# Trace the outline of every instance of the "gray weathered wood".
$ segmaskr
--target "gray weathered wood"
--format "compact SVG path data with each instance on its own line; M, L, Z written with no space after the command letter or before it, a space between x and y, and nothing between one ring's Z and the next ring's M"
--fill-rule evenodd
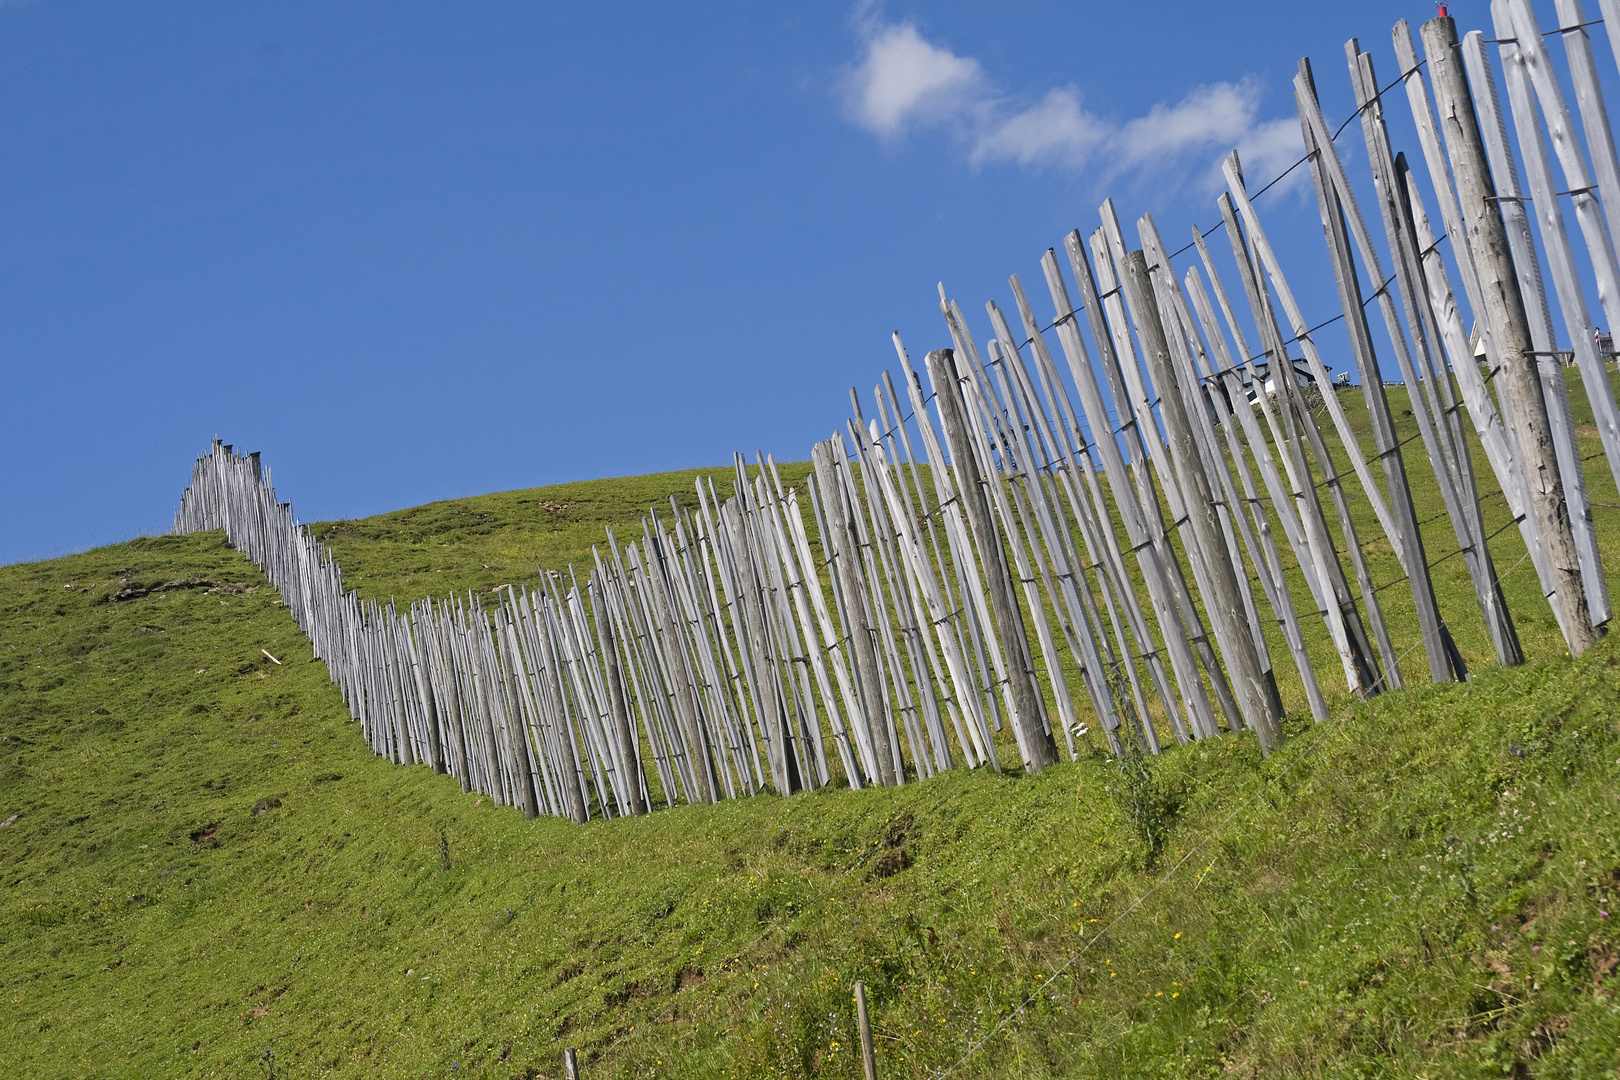
M829 546L834 571L841 583L846 607L845 636L849 639L861 696L862 714L851 721L864 723L869 736L875 770L872 780L884 786L896 785L896 765L888 738L888 702L882 686L873 639L873 619L868 612L857 548L857 539L849 516L844 481L838 474L839 456L834 450L834 439L815 444L812 455L827 521L827 532L822 535L823 543Z
M1429 575L1426 552L1406 476L1405 465L1366 316L1365 302L1350 245L1351 218L1362 256L1378 285L1378 298L1414 407L1413 411L1432 455L1438 460L1440 454L1432 428L1432 417L1421 399L1422 389L1413 367L1389 288L1383 286L1383 272L1317 106L1315 87L1304 61L1295 80L1295 96L1332 268L1383 471L1391 520L1385 526L1408 580L1432 679L1439 681L1463 680L1467 675L1440 614ZM1451 474L1442 467L1436 470L1449 507L1456 499L1450 494ZM1318 384L1325 394L1337 395L1329 384ZM1374 156L1375 177L1384 163Z
M1208 599L1208 614L1236 684L1245 723L1256 731L1263 754L1269 755L1282 741L1280 721L1267 694L1259 660L1247 626L1237 618L1243 607L1236 571L1232 564L1216 512L1216 498L1197 449L1183 393L1173 371L1170 350L1153 284L1142 251L1129 252L1125 265L1127 294L1159 400L1160 415L1168 432L1169 451L1182 484L1186 513L1207 568L1211 589Z
M1196 269L1189 269L1185 280L1187 291L1215 355L1211 357L1212 375L1220 381L1230 407L1221 422L1228 450L1242 488L1242 499L1252 521L1252 528L1245 530L1245 541L1268 601L1279 620L1314 719L1319 723L1331 719L1306 647L1299 618L1263 502L1256 489L1248 457L1271 462L1271 452L1258 428L1251 405ZM1272 500L1282 508L1278 515L1293 514L1288 490L1278 482L1267 487ZM1196 226L1193 231L1202 260L1208 257ZM1308 551L1302 559L1295 550L1303 572L1309 576ZM1270 475L1276 477L1275 464L1270 464Z
M1000 536L994 526L972 445L960 389L956 364L952 350L935 350L928 354L927 365L958 480L958 490L975 536L994 617L1003 642L1020 642L1025 639L1022 617L1010 593L1009 574ZM1016 711L1011 719L1027 771L1036 775L1057 760L1051 736L1040 728L1041 710L1032 674L1016 665L1008 665L1007 674Z
M877 1080L872 1030L868 1014L864 981L857 981L854 985L854 993L857 1015L857 1023L860 1041L863 1071L865 1080Z
M1009 281L1025 332L1029 338L1036 371L1046 403L1044 409L1035 399L1035 393L1025 376L1025 392L1040 423L1049 461L1047 477L1063 494L1082 541L1106 609L1119 653L1113 655L1085 578L1086 563L1070 542L1067 558L1074 577L1072 593L1081 602L1086 620L1097 628L1097 643L1091 646L1107 669L1104 673L1115 685L1115 696L1121 707L1134 709L1124 721L1138 728L1149 710L1135 660L1138 655L1147 664L1164 707L1171 712L1176 708L1158 652L1152 645L1140 604L1125 572L1110 514L1096 477L1096 465L1075 411L1016 274ZM1121 716L1102 718L1111 749L1119 751L1112 724L1121 722ZM1043 272L1049 263L1055 269L1055 253L1049 248L1042 258ZM1051 500L1060 524L1063 515L1055 495ZM1060 529L1060 539L1067 539L1067 528ZM1125 677L1125 688L1117 685L1121 674Z
M1553 579L1553 598L1571 654L1580 655L1598 639L1588 608L1541 387L1535 371L1528 322L1511 257L1461 59L1453 20L1448 15L1423 24L1422 37L1439 106L1441 125L1456 180L1461 211L1465 215L1468 246L1479 278L1485 306L1482 318L1492 327L1500 383L1505 397L1514 403L1512 427L1531 485L1531 501Z
M1620 415L1597 344L1563 218L1541 128L1535 113L1523 52L1512 41L1501 46L1504 72L1537 217L1565 324L1612 474L1620 480ZM1541 300L1530 312L1544 314L1547 326L1532 318L1532 336L1555 448L1592 619L1600 625L1611 615L1606 579L1597 542L1560 356L1554 355L1555 341L1523 204L1499 199L1523 289L1528 277ZM1515 163L1496 101L1495 89L1480 33L1474 31L1461 44L1495 181L1518 186ZM1583 193L1576 212L1584 215L1590 253L1594 234L1603 237L1590 193ZM1516 209L1523 224L1522 238L1509 214ZM1604 277L1598 281L1600 298L1606 293ZM1533 276L1523 273L1525 263L1534 268Z
M1136 412L1135 432L1142 438L1149 468L1139 470L1139 484L1145 501L1152 490L1152 479L1156 478L1170 513L1170 524L1165 523L1157 498L1144 507L1152 541L1160 547L1168 572L1168 581L1191 645L1203 665L1204 675L1229 725L1236 730L1245 722L1168 537L1171 529L1177 530L1188 553L1187 561L1201 595L1213 591L1206 558L1201 550L1185 506L1185 496L1164 441L1130 335L1127 296L1132 286L1125 272L1127 249L1111 198L1098 209L1103 226L1091 238L1100 279L1112 295L1104 298L1104 307L1114 312L1110 320L1116 344L1114 355L1129 398L1116 395L1115 404L1122 417L1127 409ZM1202 726L1194 725L1201 737L1217 735L1214 716L1198 716Z
M1412 355L1398 351L1404 377L1410 386L1424 444L1436 472L1449 517L1499 661L1512 662L1519 654L1517 636L1498 582L1486 537L1470 455L1456 411L1456 399L1445 360L1445 348L1426 284L1402 160L1392 152L1371 58L1353 38L1345 48L1362 120L1364 138L1374 165L1374 177L1387 239L1398 270L1401 295L1413 344ZM1359 236L1364 258L1369 260L1370 238Z
M1252 265L1246 251L1238 257L1239 268L1256 279L1245 282L1268 352L1272 353L1271 370L1279 396L1289 403L1283 414L1286 427L1297 427L1318 463L1333 502L1384 669L1381 679L1360 687L1366 692L1403 686L1398 659L1390 639L1335 461L1293 376L1293 363L1283 342L1269 294L1258 283L1258 273L1263 267L1319 387L1330 385L1325 368L1306 322L1244 187L1238 156L1234 150L1222 165L1229 185L1227 193L1242 217L1259 266ZM1396 530L1384 500L1373 480L1355 435L1335 394L1325 392L1322 398L1365 496L1393 544ZM1297 481L1309 485L1311 474L1300 453ZM1229 219L1227 232L1236 244L1240 234ZM1331 550L1331 540L1323 537L1323 551ZM1340 597L1341 611L1346 597Z

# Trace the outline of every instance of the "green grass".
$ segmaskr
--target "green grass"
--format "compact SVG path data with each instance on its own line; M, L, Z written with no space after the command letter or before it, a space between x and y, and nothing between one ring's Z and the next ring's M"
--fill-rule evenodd
M310 524L310 533L325 543L343 569L345 585L370 598L409 601L472 591L489 592L503 584L533 582L539 565L559 572L576 562L582 580L592 564L590 551L594 544L607 556L606 529L612 528L621 543L642 540L642 517L653 509L668 525L672 495L681 507L695 512L699 505L693 482L700 477L712 478L719 499L732 496L735 476L728 467L571 483L438 502L360 520ZM808 462L779 465L783 484L796 485L810 469Z
M931 1076L961 1060L958 1076L1613 1076L1619 1064L1620 862L1620 641L1571 662L1545 634L1519 573L1509 594L1535 662L1509 671L1478 662L1475 681L1386 695L1318 728L1290 717L1288 746L1265 762L1246 735L1177 748L1146 766L1089 753L1032 779L957 772L900 789L759 798L578 827L498 808L423 769L400 769L368 754L325 674L261 577L214 534L130 542L46 563L0 567L0 821L0 946L0 1071L25 1076L559 1076L562 1047L579 1046L586 1076L856 1076L850 984L868 982L883 1076ZM607 523L636 536L643 507L690 490L690 473L502 494L323 527L353 585L402 597L492 586L580 556ZM1449 585L1442 598L1462 625L1469 594ZM136 598L109 599L128 585L159 586Z

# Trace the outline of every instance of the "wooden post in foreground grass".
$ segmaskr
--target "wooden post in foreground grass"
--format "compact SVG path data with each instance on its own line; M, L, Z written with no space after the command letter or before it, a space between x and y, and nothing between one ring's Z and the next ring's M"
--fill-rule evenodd
M863 1066L865 1080L876 1080L875 1054L866 998L864 981L857 981L854 985L854 993Z
M958 491L983 561L986 584L996 628L1007 651L1007 671L1013 703L1017 711L1013 724L1027 772L1034 776L1056 761L1055 742L1042 726L1039 693L1032 674L1018 659L1017 643L1027 639L1022 617L1014 599L1001 536L994 526L968 428L953 349L931 351L925 359L936 396L950 454L957 471Z
M569 1048L564 1051L564 1068L566 1080L579 1080L579 1074L575 1049Z
M1423 24L1422 36L1467 233L1467 246L1478 278L1485 309L1478 316L1494 345L1493 358L1499 365L1500 392L1511 404L1509 421L1530 488L1531 502L1549 566L1553 594L1549 599L1556 611L1572 656L1581 654L1599 639L1592 625L1562 482L1555 456L1545 398L1535 368L1529 325L1469 90L1453 19L1444 15Z

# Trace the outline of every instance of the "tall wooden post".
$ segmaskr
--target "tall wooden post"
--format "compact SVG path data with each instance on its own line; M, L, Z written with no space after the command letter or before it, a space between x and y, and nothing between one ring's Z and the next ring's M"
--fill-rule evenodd
M897 786L897 770L904 768L902 763L896 762L889 738L889 705L879 672L877 655L873 640L874 630L865 599L866 591L861 580L854 527L847 511L843 481L837 473L833 446L831 440L814 445L812 456L821 492L828 533L823 539L824 548L829 545L845 602L846 631L853 655L878 775L872 778L884 786Z
M408 625L400 631L411 648L410 662L419 697L423 705L425 729L429 752L429 763L437 776L446 772L440 729L440 720L436 702L425 667L423 643L420 630L413 632Z
M1011 662L1019 653L1015 643L1027 640L1023 619L1012 593L1006 556L999 532L995 529L968 429L953 349L931 351L925 359L934 388L950 454L957 469L959 494L967 514L983 560L989 599L998 632L1007 646L1009 687L1017 714L1013 723L1028 773L1036 775L1057 760L1055 741L1041 726L1042 712L1033 673L1019 663Z
M627 773L626 784L631 814L638 816L646 814L648 809L642 790L640 769L635 746L635 735L624 690L624 684L615 631L606 604L596 605L594 588L591 593L600 648L611 708L621 755Z
M511 616L504 605L497 613L496 633L498 638L504 639L508 655L506 672L511 708L508 715L507 734L515 773L517 803L528 820L538 816L540 801L529 756L529 740L524 720L522 693L519 680L527 677L522 672L522 658Z
M1282 741L1280 720L1267 687L1249 626L1240 621L1244 610L1242 594L1218 517L1213 489L1198 451L1186 405L1172 367L1169 345L1142 250L1128 252L1123 267L1128 301L1138 329L1149 372L1158 393L1160 414L1166 427L1172 460L1183 487L1186 514L1205 563L1212 595L1205 597L1209 616L1239 694L1245 722L1256 729L1263 754L1269 755Z
M1319 142L1314 124L1318 98L1308 59L1301 59L1295 83L1296 100L1328 250L1349 337L1383 470L1391 516L1399 535L1390 537L1406 572L1433 681L1466 680L1466 672L1439 611L1428 569L1426 553L1406 475L1404 461L1375 351L1358 274L1351 254L1349 230L1344 205L1323 157L1333 152L1332 144ZM1408 379L1414 414L1424 410L1423 389L1415 378ZM1437 480L1444 489L1451 479L1431 443ZM1392 338L1398 341L1399 326L1389 325ZM1417 417L1421 427L1428 414ZM1324 393L1336 392L1330 387L1322 387Z
M707 805L720 800L720 786L716 775L691 673L687 661L682 634L674 613L663 556L644 543L643 550L646 554L646 571L667 663L666 676L673 690L678 714L687 743L688 757L695 783L697 798Z
M1536 370L1528 321L1466 77L1453 18L1442 16L1423 24L1422 36L1465 224L1468 250L1478 277L1485 310L1479 314L1494 347L1500 391L1511 405L1511 424L1531 491L1531 501L1549 566L1553 594L1548 598L1558 609L1571 655L1579 655L1596 642L1599 635L1591 620L1562 481L1557 464L1545 399Z
M746 671L752 671L756 711L767 740L767 755L770 761L773 781L781 795L788 795L798 790L792 751L788 743L788 718L780 692L779 675L774 643L768 624L747 532L745 513L746 483L737 484L739 493L722 506L722 522L730 538L741 608L748 635L747 641L738 640Z
M556 768L561 783L562 795L571 819L576 823L585 823L588 819L586 793L581 783L574 735L559 704L557 733L561 746ZM546 689L553 701L562 703L564 692L561 676L555 659L557 652L549 624L542 606L536 610L533 622L540 645L540 655L536 657L537 676L544 681Z

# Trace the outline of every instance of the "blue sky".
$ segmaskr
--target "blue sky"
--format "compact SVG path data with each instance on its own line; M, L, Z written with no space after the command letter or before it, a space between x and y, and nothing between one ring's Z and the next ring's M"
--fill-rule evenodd
M846 417L848 386L867 392L894 359L888 334L899 329L915 357L948 343L934 292L942 279L981 332L984 300L1006 303L1009 272L1039 285L1038 256L1074 226L1090 232L1102 197L1114 196L1127 227L1146 209L1178 247L1191 224L1215 222L1213 168L1230 145L1244 147L1251 187L1297 151L1291 84L1299 56L1312 55L1330 123L1350 115L1343 41L1357 35L1392 79L1391 24L1433 16L1429 3L900 4L168 3L0 2L0 373L0 563L41 558L167 528L193 459L214 435L260 452L305 520L360 516L448 497L579 479L729 463L733 449L799 460ZM1292 185L1261 203L1311 315L1336 311L1309 186ZM1485 4L1451 5L1463 29L1489 27ZM1614 71L1601 32L1594 40L1607 75Z

